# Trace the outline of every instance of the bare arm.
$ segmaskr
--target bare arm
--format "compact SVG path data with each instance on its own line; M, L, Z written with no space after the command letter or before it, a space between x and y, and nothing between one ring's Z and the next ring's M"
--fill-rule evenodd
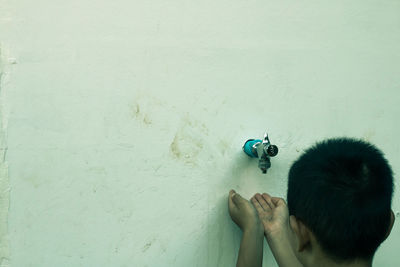
M251 200L256 209L263 226L266 239L270 247L275 259L280 267L302 267L302 264L298 260L295 254L290 243L290 238L289 213L285 201L280 198L272 197L265 193L263 194L256 194Z
M303 267L303 266L298 260L293 251L290 243L288 238L275 236L276 237L268 237L266 238L269 246L279 267Z
M243 233L236 267L262 267L263 247L263 239L264 229L258 216L254 206L247 200L243 198L232 189L229 194L228 202L229 206L229 213L233 221L241 228Z
M242 239L240 247L239 254L236 267L262 267L263 251L263 231L261 227L261 231L258 229L250 229L243 231Z

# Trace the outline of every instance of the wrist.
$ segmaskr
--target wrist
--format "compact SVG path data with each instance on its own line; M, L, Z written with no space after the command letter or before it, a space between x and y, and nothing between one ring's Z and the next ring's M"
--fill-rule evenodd
M272 225L268 225L268 227L265 227L265 237L271 241L283 239L288 237L288 235L291 230L289 223L288 222L286 223L276 223Z
M284 233L283 229L279 229L272 231L264 232L264 234L267 240L272 241L270 242L278 241L284 238Z
M268 234L265 234L266 240L271 249L275 252L281 252L285 251L291 246L290 235L288 232L283 229L279 231L276 231L267 235Z
M253 233L262 235L264 234L264 230L263 225L259 222L255 222L246 227L244 227L243 232L249 233Z
M266 232L264 233L267 241L270 244L281 244L281 243L289 240L289 234L290 230L289 227L288 227L283 226L278 228L273 231Z

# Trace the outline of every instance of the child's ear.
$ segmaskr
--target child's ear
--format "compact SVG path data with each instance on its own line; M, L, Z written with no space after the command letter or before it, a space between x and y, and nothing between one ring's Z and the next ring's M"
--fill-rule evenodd
M297 238L298 242L297 247L297 251L300 252L304 251L307 246L309 245L310 241L310 233L309 229L305 226L303 222L297 219L295 216L291 215L289 219L290 223L291 226Z
M384 238L385 241L390 234L394 224L395 218L395 216L393 210L391 210L391 216L389 228L387 230L386 234Z

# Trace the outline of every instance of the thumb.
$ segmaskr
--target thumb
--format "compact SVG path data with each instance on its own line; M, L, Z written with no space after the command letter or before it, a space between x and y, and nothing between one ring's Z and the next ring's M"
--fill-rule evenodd
M230 210L234 208L235 204L233 201L232 197L235 192L234 190L230 190L228 198L228 205Z
M243 200L243 199L240 194L239 194L235 192L232 194L232 199L236 206L237 205L241 205L241 204Z

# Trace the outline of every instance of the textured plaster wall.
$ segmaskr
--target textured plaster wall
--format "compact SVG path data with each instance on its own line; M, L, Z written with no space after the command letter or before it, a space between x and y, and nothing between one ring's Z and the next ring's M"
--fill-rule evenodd
M255 1L206 0L202 1L52 0L0 0L1 85L0 224L2 266L233 266L236 259L241 233L229 218L227 210L227 192L232 187L248 198L256 192L267 191L274 195L285 196L288 168L301 152L315 141L334 136L352 136L371 141L382 149L394 168L398 185L400 169L399 83L400 59L400 1ZM260 138L267 128L272 141L280 147L280 153L272 162L272 168L266 176L257 169L257 162L246 157L240 149L247 138ZM400 266L399 197L397 185L393 206L397 219L393 232L376 255L375 266ZM267 246L263 266L276 266Z
M7 145L7 135L6 131L7 127L6 110L6 104L4 101L4 90L1 88L6 85L8 76L4 62L7 53L6 48L0 47L0 267L8 266L9 262L9 242L7 234L8 232L8 222L9 200L9 194L10 190L8 172L8 166L6 161Z

